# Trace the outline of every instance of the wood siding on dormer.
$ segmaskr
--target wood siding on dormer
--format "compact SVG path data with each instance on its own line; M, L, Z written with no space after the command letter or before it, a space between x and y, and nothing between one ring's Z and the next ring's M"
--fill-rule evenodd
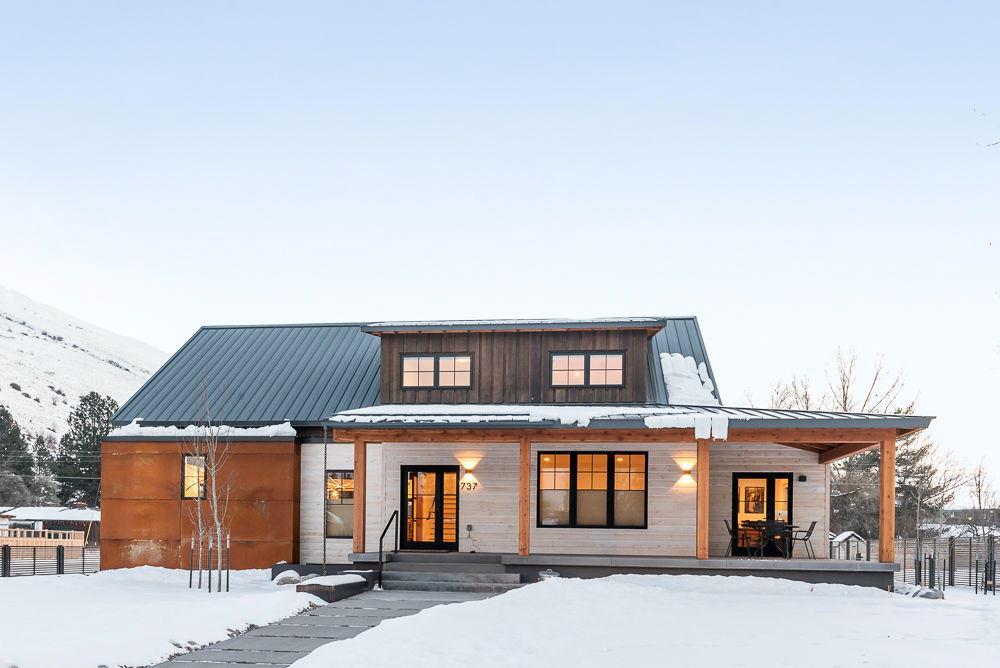
M600 330L594 331L547 332L546 331L388 334L381 336L381 404L533 403L641 403L646 401L646 371L648 339L644 330ZM555 388L550 385L550 352L625 351L625 387L587 387ZM451 389L401 388L401 359L404 354L467 353L472 356L472 384L470 388Z

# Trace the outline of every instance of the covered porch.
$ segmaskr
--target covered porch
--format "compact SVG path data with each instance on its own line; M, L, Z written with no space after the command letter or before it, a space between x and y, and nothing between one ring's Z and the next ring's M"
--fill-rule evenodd
M367 527L366 522L373 521L392 532L389 507L374 515L367 511L369 444L406 444L416 452L421 444L501 447L516 464L516 523L516 552L501 552L502 563L514 572L559 567L595 573L610 569L650 572L736 572L756 571L824 573L819 581L829 581L835 573L862 570L894 570L895 477L894 472L896 439L923 425L906 416L869 416L705 407L544 407L540 418L537 407L467 406L382 406L334 415L333 441L353 443L354 483L353 556L361 562L378 549L371 536L384 534L383 527ZM747 453L768 448L792 450L824 471L827 463L876 446L881 453L879 559L883 566L815 560L762 560L725 557L718 538L728 512L717 503L713 516L713 499L726 493L719 483L712 485L713 460L736 471ZM672 531L689 532L683 555L653 547L629 554L627 537L619 540L611 550L601 544L607 534L591 530L593 549L560 555L557 541L538 546L539 534L547 530L538 514L540 495L537 483L541 449L616 447L642 448L653 456L658 452L681 447L691 454L686 463L676 456L679 477L684 478L689 502L678 493L679 517L654 520L673 524ZM825 556L825 529L816 538L818 556ZM650 494L664 483L661 475L649 478ZM581 535L585 528L568 530L557 538ZM632 534L638 546L643 532ZM567 419L566 409L573 411L572 419Z

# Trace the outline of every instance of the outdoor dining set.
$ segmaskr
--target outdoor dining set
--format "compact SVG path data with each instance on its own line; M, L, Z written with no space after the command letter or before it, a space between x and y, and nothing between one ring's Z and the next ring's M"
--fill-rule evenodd
M785 559L792 559L795 543L802 543L807 556L812 559L817 558L811 543L811 538L817 524L816 520L812 521L806 530L797 525L778 520L751 520L743 521L738 528L734 529L728 520L724 520L730 539L726 557L732 556L738 546L746 549L747 556L762 557L768 556L769 548Z

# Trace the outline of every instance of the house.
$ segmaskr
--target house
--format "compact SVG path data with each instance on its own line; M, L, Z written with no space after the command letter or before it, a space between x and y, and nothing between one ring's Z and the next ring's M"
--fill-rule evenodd
M860 561L868 556L868 542L861 536L853 531L846 531L836 535L830 532L828 536L829 542L829 551L831 559L856 559Z
M205 458L191 451L191 434L225 424L229 457L225 468L234 481L229 506L234 568L263 567L279 562L303 565L374 566L398 543L393 560L438 561L435 568L478 560L532 580L542 569L586 576L618 572L758 573L818 581L889 585L893 570L895 439L928 426L929 417L761 409L724 406L696 318L639 317L614 319L435 321L201 328L114 416L116 428L102 446L103 567L188 565L193 509L203 493ZM768 520L814 528L814 540L821 541L829 529L830 462L869 448L880 448L882 459L879 563L831 562L820 544L816 560L750 559L760 535L745 523ZM779 540L764 548L764 556L779 556ZM733 546L727 526L737 527Z
M82 505L66 507L58 506L14 507L0 507L0 543L15 544L15 537L20 545L37 544L41 545L60 544L67 546L98 546L100 538L100 509L87 507Z

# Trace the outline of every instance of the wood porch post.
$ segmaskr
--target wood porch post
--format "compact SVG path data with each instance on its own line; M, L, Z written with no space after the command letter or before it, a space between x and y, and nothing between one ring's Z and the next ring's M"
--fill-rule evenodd
M354 505L353 528L353 553L361 553L365 552L365 526L366 504L366 441L357 436L354 440Z
M696 482L697 486L696 511L696 559L709 559L709 528L710 484L710 440L697 440Z
M896 445L895 434L880 441L879 490L879 561L883 563L893 563L895 552L894 548L895 530L895 487Z
M519 523L518 552L520 556L528 556L530 546L530 442L526 436L521 436L519 440Z

